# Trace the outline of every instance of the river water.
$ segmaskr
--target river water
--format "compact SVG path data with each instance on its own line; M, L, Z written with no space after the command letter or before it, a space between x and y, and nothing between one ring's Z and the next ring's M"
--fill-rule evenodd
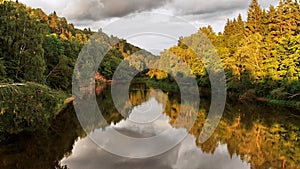
M21 168L29 169L58 168L83 169L181 169L273 169L281 168L294 169L300 168L300 120L297 110L259 103L240 103L227 101L226 107L218 126L210 138L204 143L200 143L199 136L209 110L210 102L209 97L201 96L199 113L191 128L187 128L191 114L180 111L181 107L192 107L187 103L181 104L179 93L154 89L143 84L136 84L131 86L129 94L130 103L122 105L127 114L118 113L112 98L109 86L97 89L98 96L97 100L99 108L107 123L92 129L89 133L84 132L79 123L72 104L68 105L57 118L49 131L39 131L35 133L14 136L9 142L0 144L0 169ZM119 156L121 154L133 155L139 150L133 150L135 142L128 144L123 140L112 137L112 131L116 131L125 136L140 139L152 137L160 134L164 131L169 131L152 146L145 146L140 149L143 154L151 156L147 158L131 158ZM163 151L166 145L173 145L167 151ZM158 150L162 150L158 155L152 156ZM175 142L180 137L180 142ZM181 121L175 121L180 117Z

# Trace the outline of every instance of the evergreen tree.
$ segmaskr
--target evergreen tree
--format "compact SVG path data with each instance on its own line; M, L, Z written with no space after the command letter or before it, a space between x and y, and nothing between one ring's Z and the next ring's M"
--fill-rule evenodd
M293 80L297 80L297 82L300 78L300 35L296 35L298 36L290 36L286 38L284 37L280 39L275 49L275 55L276 53L278 60L279 58L279 66L277 74L278 74L278 79L284 82L289 82Z
M252 34L260 32L261 28L262 20L262 14L263 14L262 10L257 1L258 0L252 0L252 1L249 7L247 15L246 30L246 34L247 36Z
M275 22L274 22L270 25L271 27L271 33L274 38L275 41L277 41L283 37L284 36L288 36L295 35L299 34L300 26L300 11L298 3L295 2L290 0L286 0L284 1L280 0L280 2L277 8L276 13Z
M287 28L286 33L289 35L296 35L300 33L300 8L299 4L295 1L291 0L285 0L285 4L286 18L287 18L286 22Z

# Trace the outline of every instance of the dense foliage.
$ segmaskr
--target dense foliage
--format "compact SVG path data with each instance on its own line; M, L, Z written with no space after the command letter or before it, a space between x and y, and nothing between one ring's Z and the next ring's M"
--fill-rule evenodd
M208 38L214 47L222 61L222 64L225 70L228 90L239 95L242 95L250 91L254 91L256 96L272 97L272 99L291 100L300 100L300 8L297 2L290 0L281 0L277 7L272 6L267 10L261 8L256 0L253 0L249 7L247 20L243 21L241 15L231 21L229 18L223 32L216 34L213 30L211 26L200 28L198 32L188 37L179 39L178 45L171 48L161 53L162 57L171 53L183 59L189 66L191 70L196 76L200 86L209 86L209 81L203 60L199 60L197 54L200 53L194 50L203 50L203 56L210 56L213 52L205 48L206 38ZM167 73L160 71L150 71L149 75L158 79L163 79L168 78Z
M82 45L90 32L77 30L72 25L67 23L66 19L57 17L55 12L47 16L41 9L32 9L20 3L8 1L0 1L0 8L1 13L0 20L0 42L1 46L0 51L0 93L1 97L0 106L1 113L0 120L1 126L0 133L1 137L10 134L18 133L24 131L34 131L42 128L47 129L51 121L62 106L67 96L62 92L54 89L68 90L71 85L71 80L74 62L80 50Z
M48 126L49 120L55 117L56 113L63 103L62 100L66 99L67 95L63 93L70 93L72 85L72 78L74 66L79 53L84 45L94 33L89 28L81 30L74 28L73 24L69 24L65 17L58 17L55 11L48 16L40 9L33 9L21 3L4 0L0 0L0 66L0 113L0 134L5 133L11 134L20 132L24 130L32 131L38 128L37 126ZM99 67L99 71L108 79L111 79L114 72L119 64L125 57L140 49L124 41L112 36L110 37L104 33L100 28L97 35L98 40L110 42L115 45L108 53L106 58Z
M0 98L1 96L0 105L1 109L0 114L0 137L4 135L15 134L24 131L34 131L38 129L47 129L50 124L49 122L56 116L64 103L66 96L64 93L58 91L54 91L49 88L39 84L35 83L27 83L23 84L9 84L0 86Z
M299 4L291 0L287 0L281 1L277 7L270 6L269 10L262 10L256 0L253 0L249 8L247 21L242 21L240 16L236 19L232 20L228 20L223 34L216 35L212 37L213 42L220 54L223 61L224 66L227 70L228 87L234 91L244 92L249 89L255 89L257 95L264 96L277 92L278 99L296 99L300 91L300 42L300 11Z
M146 52L136 53L141 49L115 37L106 35L100 28L96 37L92 37L95 41L108 43L113 46L99 66L98 71L107 79L111 79L116 69L122 61L129 67L134 67L139 70L145 69L145 62L161 66L167 70L171 68L177 70L176 75L184 77L187 70L181 65L186 63L190 68L192 73L196 76L199 86L210 87L207 69L207 61L199 59L196 53L200 51L204 58L217 52L221 59L226 74L228 90L241 96L246 96L245 93L252 93L256 96L261 96L279 100L300 101L300 8L297 2L290 0L281 0L277 7L272 6L267 10L261 8L256 0L253 0L250 4L246 21L239 15L236 19L228 20L223 32L216 34L210 26L201 28L198 32L188 37L180 38L177 45L161 53L160 59ZM34 115L38 118L56 110L54 102L60 103L60 94L56 90L70 92L71 88L74 65L80 51L94 33L89 29L80 30L75 28L73 24L68 23L66 18L57 16L56 11L47 16L41 9L33 9L17 2L0 0L0 83L1 105L0 109L1 115L9 116L15 123L19 125L16 114L20 113L22 118L20 123L29 125L33 119L27 117ZM159 70L150 70L141 73L156 79L163 79L169 83L173 83L172 74ZM56 98L47 104L42 100L50 97L51 93L55 93ZM38 91L45 91L42 98L31 95ZM119 79L127 78L124 72ZM185 63L180 62L175 58L180 57ZM11 134L16 130L7 128ZM39 106L51 107L49 110ZM19 91L12 94L11 91ZM216 49L211 48L212 44Z
M87 32L76 30L72 24L68 24L65 18L60 18L54 13L47 16L41 9L32 9L21 4L8 1L5 1L0 4L1 14L0 20L1 24L0 29L1 35L0 39L1 45L0 53L1 61L1 72L0 79L5 82L23 82L30 81L48 85L53 88L64 89L70 86L70 82L64 78L72 77L71 76L69 68L73 66L74 62L83 44L91 32ZM60 78L56 76L61 76Z
M9 1L4 1L0 3L1 14L0 19L0 41L1 45L0 52L0 80L3 82L14 82L16 83L30 81L45 84L55 89L70 90L74 65L79 53L84 45L94 33L89 28L81 30L74 28L73 24L69 24L65 18L58 17L55 11L48 16L40 9L32 9L22 4ZM111 78L116 68L125 57L140 49L124 41L112 36L110 37L104 33L99 28L98 36L98 40L109 42L115 46L108 52L104 60L99 67L99 71L107 78Z

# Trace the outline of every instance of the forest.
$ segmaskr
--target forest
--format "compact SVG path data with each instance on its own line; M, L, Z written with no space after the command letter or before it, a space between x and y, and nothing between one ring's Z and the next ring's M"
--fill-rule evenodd
M0 5L1 16L0 17L0 85L0 132L6 135L18 133L24 131L33 131L43 126L47 128L51 122L59 112L65 104L65 99L71 96L73 68L76 60L81 49L88 40L90 36L95 33L88 28L83 30L74 28L74 25L67 22L66 18L57 16L55 11L47 16L41 9L33 9L21 3L11 1L1 0ZM115 47L108 52L106 58L99 67L99 71L107 78L111 78L115 69L125 56L129 55L140 49L123 40L119 40L117 37L109 36L99 30L100 38L112 41L120 41Z
M4 0L0 0L0 15L0 93L1 97L0 104L0 123L0 133L11 134L29 130L34 130L39 126L46 126L47 121L52 121L65 103L65 99L71 95L73 69L78 56L82 48L96 32L88 28L82 30L75 28L73 24L69 23L66 18L57 16L56 12L47 15L40 9L33 9L21 3ZM201 27L198 32L188 37L182 37L178 39L178 44L160 53L162 58L171 52L188 64L192 73L196 76L199 87L210 87L209 80L205 67L194 51L186 44L190 42L195 47L202 43L203 36L207 37L221 59L226 75L228 93L241 100L248 100L260 98L264 98L270 102L297 107L300 105L300 8L297 2L290 0L281 0L277 7L271 6L267 9L262 9L256 0L251 0L246 19L239 15L235 18L229 18L223 32L215 33L211 26ZM97 38L105 42L112 43L119 41L106 55L105 59L100 64L98 71L105 79L111 79L118 65L130 55L136 55L135 63L129 63L134 66L141 66L140 62L145 62L144 57L136 53L141 49L121 39L106 34L99 28ZM170 74L157 70L149 70L141 75L159 82L174 82ZM51 111L44 107L51 107ZM208 55L212 51L207 51Z
M226 76L227 90L240 98L266 97L275 102L278 100L285 100L291 103L299 105L300 95L300 8L297 2L290 0L280 1L278 7L270 6L268 10L262 9L256 0L252 0L248 10L247 17L244 21L242 16L238 14L237 18L228 19L223 32L215 33L211 26L199 28L198 32L188 37L183 37L179 39L178 45L162 52L161 56L168 55L168 53L172 53L184 60L189 66L197 78L199 86L209 86L209 81L205 67L193 49L198 48L200 43L203 43L203 33L209 39L221 59ZM162 79L167 79L169 74L159 71L150 71L148 75ZM203 55L209 55L213 52L208 51ZM191 44L192 46L186 45Z

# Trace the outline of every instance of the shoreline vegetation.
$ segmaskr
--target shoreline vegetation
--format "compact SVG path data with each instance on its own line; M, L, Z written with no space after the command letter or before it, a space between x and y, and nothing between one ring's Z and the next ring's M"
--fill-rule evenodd
M188 133L195 138L196 150L213 156L220 144L226 146L226 151L229 157L234 156L242 161L258 168L296 168L300 165L299 156L299 120L291 114L298 112L293 110L289 111L282 107L270 106L263 104L227 104L221 120L218 127L210 139L204 143L200 143L199 138L200 133L210 106L208 98L201 100L201 106L198 118L193 127ZM61 161L63 159L78 155L73 150L78 148L78 142L82 142L85 139L86 135L78 121L72 105L68 105L57 117L50 128L47 132L22 133L2 142L1 143L0 151L3 152L1 157L4 168L16 168L16 163L23 168L56 168L54 166L58 165L62 168L73 167ZM133 84L131 88L136 90L130 90L131 101L134 106L139 106L153 96L160 98L164 94L167 98L167 108L165 113L170 119L170 124L176 128L184 128L189 121L182 121L176 124L176 119L181 116L185 119L190 115L180 113L180 99L177 93L162 93L158 91L155 95L149 94L155 91L142 84ZM101 126L104 130L108 124L115 124L121 121L126 120L126 116L121 116L114 107L109 85L97 100L107 123ZM163 104L164 100L157 99L158 103Z
M0 102L0 141L12 135L24 132L33 132L37 130L47 130L50 126L50 122L55 119L60 112L66 105L65 98L67 98L67 94L62 91L52 89L47 86L36 83L28 82L20 84L11 84L1 85L0 92L2 100Z
M255 90L249 90L242 94L238 94L234 92L230 91L227 92L227 100L234 101L238 101L239 103L252 102L256 102L267 103L267 104L280 106L292 108L296 109L300 109L300 101L287 100L273 99L275 98L255 96ZM177 84L173 82L169 83L171 82L166 83L158 81L154 79L151 79L147 81L145 78L142 78L142 80L135 80L135 82L143 82L148 81L146 83L151 87L157 88L162 90L166 92L171 91L169 92L174 91L180 92L179 91ZM204 87L200 88L199 89L199 94L210 98L211 92L210 88Z
M73 101L71 96L73 71L78 55L82 48L96 32L88 28L81 30L76 28L63 17L57 16L56 12L47 15L40 9L33 9L21 3L4 0L0 0L0 41L1 45L0 50L0 140L4 139L11 134L15 134L25 131L34 131L43 125L45 129L50 125L49 121L55 117L64 106ZM262 9L256 0L252 0L245 22L240 15L236 18L228 20L223 32L215 33L211 26L199 28L199 32L187 37L179 37L178 44L160 53L161 58L174 54L186 62L195 76L202 93L210 94L206 89L210 87L208 75L204 65L197 55L187 44L192 41L191 46L196 48L205 55L216 53L220 56L226 75L228 98L242 102L256 101L299 109L300 105L300 11L299 4L290 0L281 0L277 7L272 6L268 9ZM98 86L115 83L111 80L119 64L123 62L133 69L140 70L144 66L143 62L151 62L158 57L148 53L138 53L141 49L123 40L113 36L109 36L99 29L96 38L103 43L112 44L118 43L108 52L99 66L95 79ZM148 86L160 88L167 91L177 91L177 86L172 78L172 74L158 70L146 70L137 75L136 82L147 80ZM176 63L177 59L169 59L168 64L159 62L153 64L167 66L174 65L180 75L185 79L185 71ZM120 82L128 77L117 77ZM209 43L202 39L209 39ZM127 59L129 55L134 59ZM95 90L101 91L101 87Z

